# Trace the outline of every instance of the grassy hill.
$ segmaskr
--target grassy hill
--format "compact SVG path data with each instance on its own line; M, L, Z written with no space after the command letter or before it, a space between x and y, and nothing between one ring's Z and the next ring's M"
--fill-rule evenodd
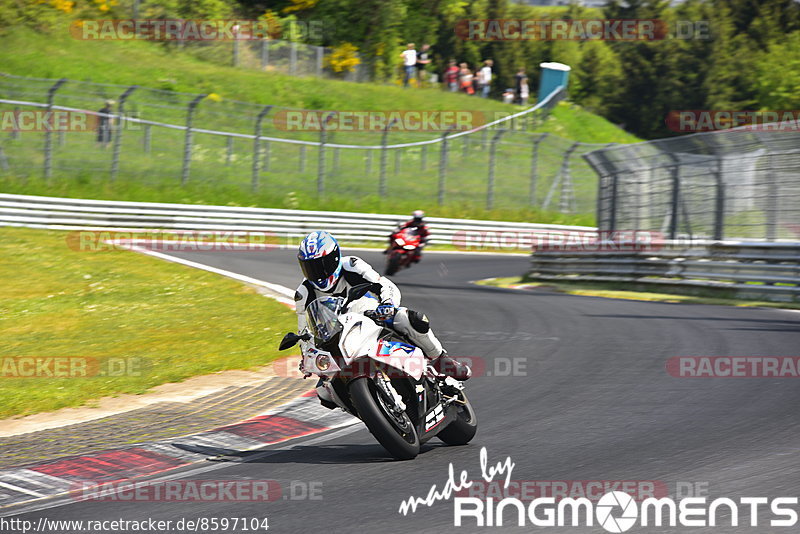
M153 153L143 154L141 133L126 134L123 146L123 163L116 183L108 183L109 151L97 152L92 135L70 133L54 157L54 180L46 184L41 178L41 143L32 141L33 134L4 144L8 156L26 161L4 175L0 170L0 191L116 199L166 201L370 211L406 211L420 206L435 215L584 223L591 222L591 201L587 201L580 216L565 216L541 209L541 201L548 193L548 184L561 165L557 148L541 156L539 207L530 207L517 201L529 187L527 174L519 171L530 166L529 137L514 133L505 137L498 165L495 209L487 210L481 205L486 189L486 143L463 140L450 148L461 158L451 157L446 206L435 205L438 156L433 147L430 154L422 154L420 149L404 149L397 166L391 157L389 177L390 203L373 195L380 154L357 150L328 155L328 163L337 165L329 172L331 194L322 201L316 197L315 175L318 161L313 146L301 156L296 146L272 144L263 188L253 194L249 189L252 160L252 141L238 140L228 158L224 139L197 135L193 162L193 180L186 188L177 185L184 133L154 131ZM250 119L235 127L233 117L224 113L226 102L239 101L307 109L342 110L475 110L493 117L497 113L513 113L523 108L436 89L405 89L391 85L349 83L222 66L198 58L190 51L147 42L89 41L74 40L68 33L47 35L18 27L5 32L0 58L0 72L21 76L56 78L145 87L190 93L213 93L222 104L204 103L199 107L210 116L217 105L215 126L229 131L253 132ZM535 130L586 143L635 142L639 140L602 118L569 103L561 103ZM337 133L334 142L364 144L366 135ZM393 134L391 142L435 138L435 133L410 135ZM594 183L575 183L576 193L595 191ZM163 116L159 120L182 122L183 110L173 116ZM41 102L45 84L40 82L37 91ZM297 165L300 157L305 157L308 163Z

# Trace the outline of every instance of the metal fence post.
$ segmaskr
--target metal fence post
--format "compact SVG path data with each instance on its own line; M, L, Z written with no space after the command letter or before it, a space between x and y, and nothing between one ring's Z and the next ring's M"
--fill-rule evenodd
M332 173L334 174L338 173L340 164L340 148L336 147L334 150L333 166Z
M379 183L378 192L380 197L386 197L386 175L387 169L388 147L388 135L391 128L396 122L396 119L394 119L388 123L383 130L381 141L381 152L379 174Z
M299 150L299 172L302 172L301 173L305 172L306 160L306 145L300 145Z
M296 75L297 57L297 43L292 41L290 48L290 75Z
M506 129L499 129L492 138L490 146L489 161L487 193L486 202L486 209L490 211L493 207L494 197L495 172L496 158L496 149L501 137L506 131Z
M397 176L400 170L401 160L401 149L395 149L394 168L394 175Z
M10 169L7 156L5 154L2 145L0 145L0 170L7 171Z
M45 132L44 161L44 176L47 181L52 177L52 133L49 127ZM48 89L47 100L47 110L48 114L51 112L56 91L65 83L67 82L67 78L62 78Z
M318 168L317 183L317 193L320 200L324 195L325 163L325 146L327 138L327 125L333 118L336 114L336 112L330 112L321 123Z
M18 139L20 135L20 131L18 127L15 128L12 128L10 132L10 137L13 141L14 140ZM15 106L14 111L15 122L18 121L19 114L20 108L17 106Z
M561 187L559 207L559 211L562 213L571 213L571 204L574 204L574 199L571 176L569 166L569 161L573 153L580 143L575 141L565 153L560 172L562 176L561 181Z
M189 178L191 160L192 148L192 126L195 110L198 105L207 95L203 94L195 97L189 104L187 108L186 130L184 151L182 175L181 178L181 185L185 186Z
M113 149L111 172L111 182L115 181L118 174L119 166L119 161L121 149L121 144L124 125L124 105L127 99L139 86L137 85L133 85L126 90L119 98L118 111L118 121L115 133Z
M425 171L427 167L427 153L428 145L422 145L421 150L421 159L420 164L422 172L423 171Z
M536 137L536 139L533 144L530 175L530 180L529 203L531 206L535 206L536 202L536 194L538 174L537 169L539 147L541 142L549 135L547 132Z
M452 133L453 127L452 125L448 130L443 133L440 152L439 172L438 191L438 195L437 202L440 207L444 204L446 179L448 159L448 136Z
M773 163L773 154L769 151L766 153L769 169L765 176L767 181L767 195L765 211L766 211L766 241L775 241L777 237L779 190Z
M149 154L151 151L151 124L145 124L144 126L143 145L143 149L146 154Z
M261 68L264 69L268 66L269 62L269 39L261 39L260 56L260 60Z
M604 229L612 232L616 230L617 209L618 199L618 173L611 174L611 195L609 209L609 220L608 227ZM598 230L603 230L600 225L598 220Z
M269 105L263 108L256 117L254 144L253 162L251 184L251 189L255 192L258 188L261 157L261 149L260 138L262 134L262 123L264 118L271 110L273 106Z
M674 240L677 234L679 215L679 201L680 189L679 166L676 161L670 169L672 182L671 203L671 213L669 227L669 239Z
M714 176L716 183L715 213L714 224L714 240L721 241L724 237L724 222L725 200L725 189L724 182L722 178L722 158L717 158L717 167Z
M323 62L324 48L320 46L316 46L316 76L321 77L323 73Z
M233 159L234 145L234 138L231 136L227 136L226 141L226 156L225 165L229 167Z

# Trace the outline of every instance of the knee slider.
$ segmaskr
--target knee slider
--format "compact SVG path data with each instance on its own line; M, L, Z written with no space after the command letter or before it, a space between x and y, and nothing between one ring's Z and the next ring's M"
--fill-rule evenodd
M425 315L415 311L409 309L408 316L410 325L418 332L422 334L426 334L430 329L430 324L428 319Z

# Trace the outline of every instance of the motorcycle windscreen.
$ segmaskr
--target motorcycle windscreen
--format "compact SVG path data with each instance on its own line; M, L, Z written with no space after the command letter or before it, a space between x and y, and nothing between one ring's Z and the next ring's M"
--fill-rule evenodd
M306 314L308 326L315 338L321 342L325 342L329 341L342 331L342 325L338 319L338 315L343 305L344 299L340 297L322 297L312 302L306 310Z

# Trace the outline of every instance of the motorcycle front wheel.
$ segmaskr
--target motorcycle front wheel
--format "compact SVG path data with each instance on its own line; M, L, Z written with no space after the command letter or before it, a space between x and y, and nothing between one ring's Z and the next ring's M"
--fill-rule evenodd
M356 379L350 383L349 390L352 402L357 411L360 418L365 424L370 432L376 439L391 455L400 460L414 459L419 453L420 445L419 438L412 422L405 412L395 413L389 402L378 389L372 379L364 377Z
M459 393L457 418L441 431L436 436L448 445L464 445L470 442L477 432L477 418L469 400L463 391Z
M385 276L392 276L398 271L399 267L400 259L400 255L392 250L389 254L385 271Z

